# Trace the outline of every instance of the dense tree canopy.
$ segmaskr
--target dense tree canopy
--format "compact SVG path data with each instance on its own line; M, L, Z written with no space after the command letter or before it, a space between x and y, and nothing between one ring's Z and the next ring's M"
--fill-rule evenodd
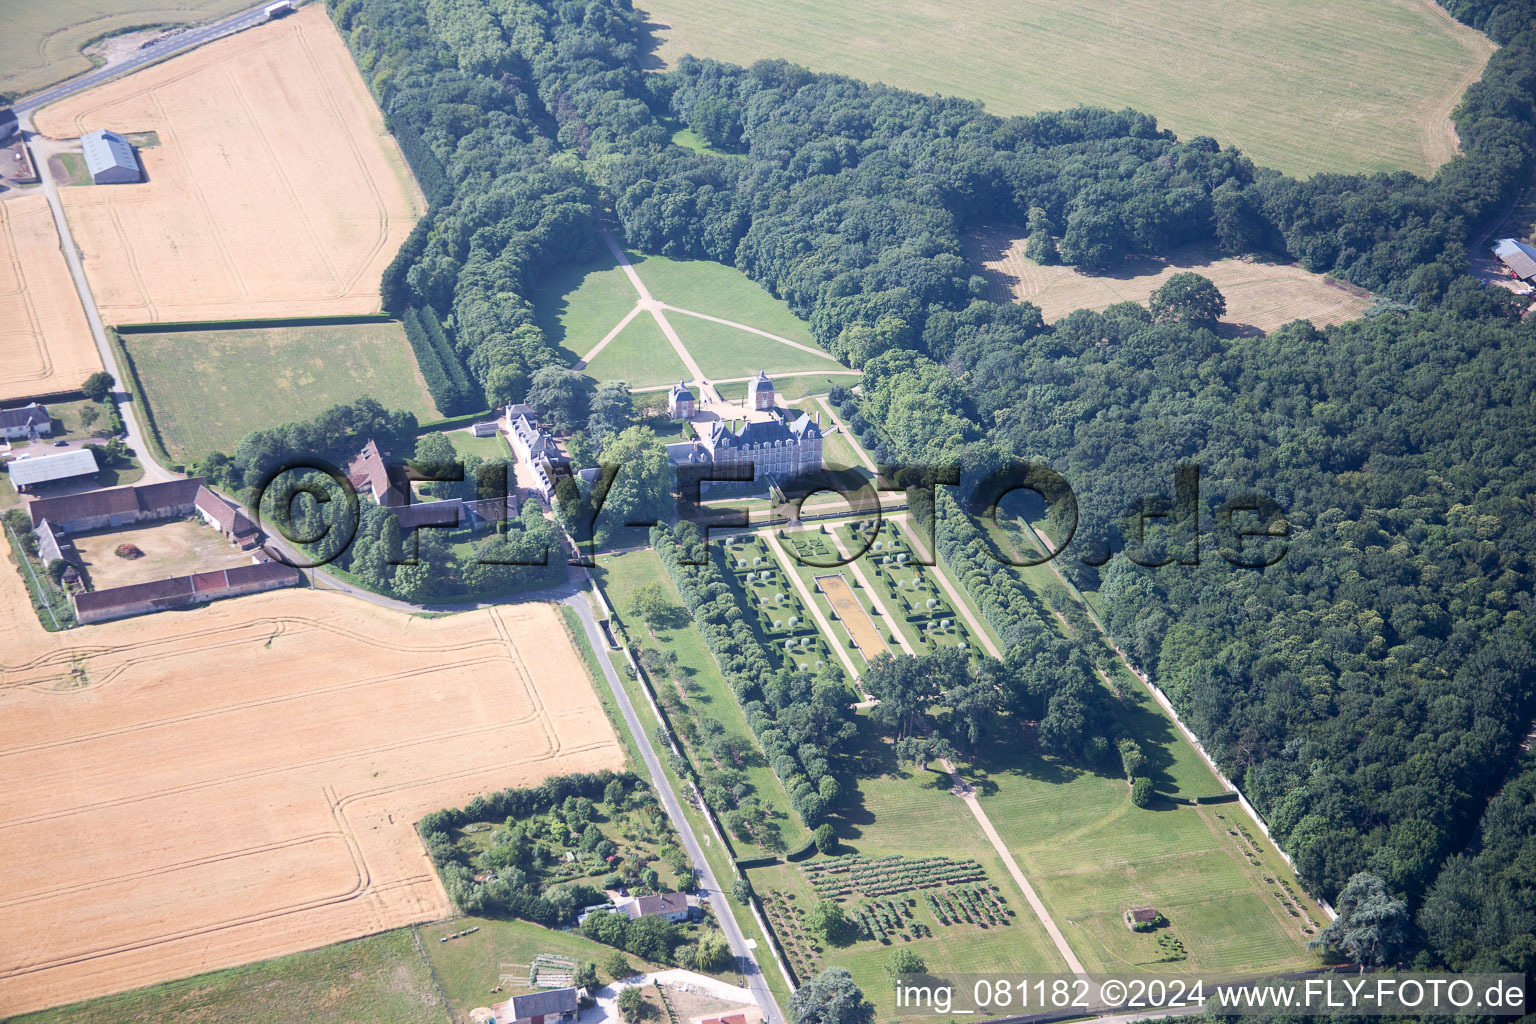
M967 101L922 96L768 60L746 68L688 58L667 74L644 74L641 17L625 0L429 0L331 0L331 8L433 205L385 276L385 306L434 311L467 371L499 402L534 394L563 426L607 429L534 321L528 297L543 271L593 250L597 210L606 197L634 248L733 264L789 303L830 351L866 372L853 424L883 458L961 460L971 471L1009 459L1038 459L1069 477L1081 508L1079 538L1058 563L1081 587L1095 591L1116 640L1164 687L1205 744L1260 808L1314 890L1332 897L1363 870L1420 913L1436 956L1465 960L1474 934L1450 908L1517 921L1531 902L1502 861L1522 841L1484 819L1485 847L1441 868L1475 831L1533 716L1531 625L1533 327L1512 321L1502 295L1463 275L1466 240L1511 198L1536 167L1536 37L1529 0L1446 0L1446 9L1503 43L1454 115L1462 152L1428 180L1408 174L1281 176L1208 138L1177 139L1144 113L1089 108L1002 119ZM1290 258L1400 300L1396 311L1324 331L1298 323L1264 337L1230 340L1210 329L1213 302L1075 312L1048 327L1032 305L985 302L985 282L965 257L963 234L986 225L1020 225L1036 257L1095 267L1197 241ZM963 503L944 497L937 505L940 550L1007 644L1003 711L1038 721L1041 744L1103 765L1117 754L1086 653L1043 628L1019 579L992 560ZM813 746L851 723L816 702L816 681L777 673L729 600L726 581L679 558L697 539L659 529L656 546L806 821L818 821L837 785ZM1199 464L1201 520L1153 529L1152 551L1180 557L1156 570L1127 559L1126 510L1170 489L1176 465ZM1277 503L1289 525L1283 559L1261 572L1219 559L1283 545L1233 535L1225 514L1254 491ZM233 461L243 475L284 444L325 450L330 438L290 428L249 439ZM661 118L678 118L731 157L674 147ZM1489 926L1510 960L1524 956L1507 925ZM912 734L918 711L897 710L892 727ZM1488 879L1494 896L1473 897L1472 879Z

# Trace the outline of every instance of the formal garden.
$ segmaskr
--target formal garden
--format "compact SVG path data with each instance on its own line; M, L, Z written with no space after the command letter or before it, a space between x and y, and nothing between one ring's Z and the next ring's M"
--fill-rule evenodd
M883 598L892 615L898 618L905 633L919 653L926 653L943 646L974 646L967 629L937 584L930 569L920 564L912 548L892 520L859 520L839 528L848 553L864 552L859 561L861 569L884 589Z
M735 586L741 591L754 615L758 634L765 647L776 653L785 667L819 673L831 662L831 652L788 577L762 539L754 535L740 535L720 542L724 563Z

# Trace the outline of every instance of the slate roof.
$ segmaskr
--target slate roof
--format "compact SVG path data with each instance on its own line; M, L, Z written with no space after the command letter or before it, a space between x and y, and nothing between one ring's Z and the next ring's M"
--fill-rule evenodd
M625 911L632 918L674 913L688 910L687 896L682 893L665 893L641 896L625 906Z
M515 996L502 1005L511 1011L509 1017L520 1020L536 1016L545 1016L576 1012L578 1008L578 994L576 988L563 988Z
M46 407L34 403L21 408L0 410L0 428L25 427L31 425L46 426L52 422Z
M409 531L424 526L441 526L458 527L463 517L463 503L461 499L454 498L437 501L418 502L390 507L390 513L394 515L403 531Z

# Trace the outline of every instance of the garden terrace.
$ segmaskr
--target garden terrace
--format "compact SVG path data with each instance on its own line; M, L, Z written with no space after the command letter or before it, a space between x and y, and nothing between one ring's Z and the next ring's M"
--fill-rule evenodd
M974 646L964 625L931 576L931 571L917 561L915 553L892 521L861 520L841 527L845 545L851 553L863 550L861 569L879 581L885 592L887 606L916 652L925 654L942 646Z
M720 542L721 551L732 580L756 615L756 627L764 646L775 654L785 667L819 673L831 662L831 652L795 591L794 586L760 537L743 535Z

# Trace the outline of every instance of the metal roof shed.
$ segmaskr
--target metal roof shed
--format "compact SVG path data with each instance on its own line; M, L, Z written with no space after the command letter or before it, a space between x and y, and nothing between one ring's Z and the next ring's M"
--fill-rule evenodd
M94 453L86 447L69 452L32 458L14 460L8 465L12 485L19 488L76 477L95 474L99 470Z
M1494 253L1506 266L1520 278L1529 280L1536 277L1536 248L1512 238L1498 240L1494 248Z
M123 135L109 130L98 130L82 137L82 150L87 167L95 184L110 184L138 182L141 178L138 162L133 147Z

